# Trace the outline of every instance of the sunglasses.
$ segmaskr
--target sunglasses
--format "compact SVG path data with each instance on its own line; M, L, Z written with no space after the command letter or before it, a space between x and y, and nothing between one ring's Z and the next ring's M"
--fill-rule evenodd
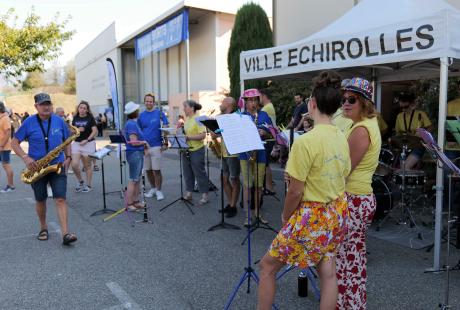
M347 97L343 97L341 101L341 102L343 106L347 101L350 104L355 104L357 101L357 97L351 96Z

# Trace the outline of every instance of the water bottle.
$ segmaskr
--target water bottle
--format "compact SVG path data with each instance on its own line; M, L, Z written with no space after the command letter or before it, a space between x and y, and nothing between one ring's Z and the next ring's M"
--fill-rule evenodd
M305 271L301 271L299 274L298 279L298 296L301 297L307 297L308 295L308 280L307 275Z

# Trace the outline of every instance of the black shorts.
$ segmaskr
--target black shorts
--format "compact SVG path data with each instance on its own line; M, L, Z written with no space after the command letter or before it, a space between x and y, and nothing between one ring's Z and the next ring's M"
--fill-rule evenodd
M266 153L266 161L265 163L267 168L269 165L271 157L271 153L275 144L275 141L266 141L264 145L264 146Z

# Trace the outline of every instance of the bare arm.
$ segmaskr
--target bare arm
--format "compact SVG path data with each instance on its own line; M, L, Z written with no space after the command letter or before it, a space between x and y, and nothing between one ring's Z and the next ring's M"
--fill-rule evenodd
M186 136L186 140L198 141L202 140L206 137L206 133L204 132L201 133L196 135L190 135Z
M349 137L348 142L350 151L351 165L351 169L350 174L362 160L370 145L370 141L369 134L366 128L362 127L356 127L353 131Z
M16 155L20 157L24 162L27 168L31 170L35 170L36 168L36 164L35 160L28 156L24 151L20 145L20 143L18 139L14 137L11 142L11 144L12 148Z
M5 134L3 139L1 140L0 141L0 150L3 150L3 148L6 144L7 143L9 138L11 135L11 128L7 128L9 129L5 130Z
M282 222L283 226L286 223L293 213L298 207L302 199L303 195L304 187L305 183L294 178L290 176L289 180L288 191L286 195L282 216Z

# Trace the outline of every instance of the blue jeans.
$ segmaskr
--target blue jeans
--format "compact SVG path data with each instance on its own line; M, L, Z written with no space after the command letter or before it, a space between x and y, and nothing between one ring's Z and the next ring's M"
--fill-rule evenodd
M53 194L53 198L59 198L66 199L67 177L64 171L64 167L63 166L60 174L54 173L50 173L46 175L37 181L31 184L31 186L34 192L35 199L37 202L41 202L46 201L47 197L48 197L47 192L47 184L49 183L52 189Z
M144 152L142 151L127 151L126 154L126 159L128 163L129 169L129 177L130 181L137 182L139 183L142 172L144 157Z

